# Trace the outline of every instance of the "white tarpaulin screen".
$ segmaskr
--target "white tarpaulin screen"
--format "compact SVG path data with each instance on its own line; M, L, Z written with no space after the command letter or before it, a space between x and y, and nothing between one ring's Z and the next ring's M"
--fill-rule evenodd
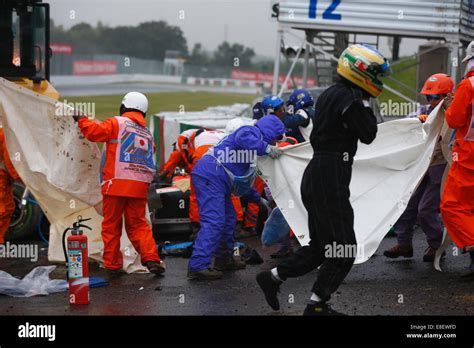
M350 200L355 212L355 230L359 252L355 263L365 262L374 254L383 238L405 209L411 196L428 169L444 120L444 112L440 104L431 114L426 123L422 124L417 118L396 120L378 125L377 139L370 145L359 144L357 155L354 160L352 181L350 186L351 196ZM287 148L283 155L276 161L267 157L259 159L258 166L263 178L269 186L273 197L302 245L307 245L310 239L307 223L307 212L301 200L300 187L303 173L313 154L313 150L309 142Z
M95 208L101 201L101 194L98 180L100 156L97 145L84 139L72 118L60 115L65 108L51 98L45 97L0 78L0 118L5 134L7 146L12 161L22 180L31 192L51 223L48 257L51 262L64 262L61 237L63 230L74 222L79 214L85 218L93 218L85 224L93 228L92 232L85 230L88 237L90 257L101 262L103 246L100 234L102 217L97 213ZM127 237L123 235L121 240L124 257L124 268L128 273L144 270L136 253Z

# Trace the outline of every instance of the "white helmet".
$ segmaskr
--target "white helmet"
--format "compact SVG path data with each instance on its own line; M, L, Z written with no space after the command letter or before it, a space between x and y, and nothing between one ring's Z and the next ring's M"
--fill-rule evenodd
M140 111L145 114L147 112L148 108L148 101L147 97L143 94L138 92L128 92L124 97L122 101L122 104L125 108L130 109L134 109Z
M230 134L242 126L246 125L246 122L241 118L234 118L227 122L225 129L225 133Z
M474 41L471 41L466 49L466 55L464 59L461 61L464 63L473 58L474 58Z

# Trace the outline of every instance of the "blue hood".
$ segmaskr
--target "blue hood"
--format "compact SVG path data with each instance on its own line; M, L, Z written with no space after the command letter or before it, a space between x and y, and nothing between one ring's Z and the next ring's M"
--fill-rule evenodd
M277 116L273 115L267 115L258 120L255 125L260 131L262 133L264 141L270 144L274 141L281 137L285 132L285 127L283 123Z

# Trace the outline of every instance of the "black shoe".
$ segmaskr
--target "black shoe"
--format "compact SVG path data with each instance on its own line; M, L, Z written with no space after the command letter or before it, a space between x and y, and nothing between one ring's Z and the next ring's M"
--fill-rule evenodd
M264 261L258 252L254 249L249 249L251 250L242 255L242 262L243 260L246 264L253 265L260 264L264 263Z
M161 274L165 272L165 265L163 261L158 262L154 261L149 261L145 263L145 267L152 273L157 274L155 275Z
M223 271L228 271L241 270L246 268L246 263L241 260L240 257L220 258L216 257L214 261L214 269L222 272Z
M200 271L196 271L188 270L188 272L187 277L191 280L216 280L222 278L223 274L223 273L219 271L212 268L211 268L204 270Z
M316 303L311 303L307 305L304 311L303 316L344 316L344 314L338 312L333 310L330 306L330 305L324 302L314 302Z
M278 302L277 294L280 290L280 286L281 282L274 280L270 271L264 271L259 273L256 277L257 282L263 291L267 302L270 306L275 311L280 309L279 300Z
M118 270L110 269L106 269L108 279L115 279L120 277L126 274L124 270L122 269L116 269Z
M276 259L280 259L289 257L292 253L292 250L287 247L283 247L276 252L270 255L271 258Z
M398 244L393 247L392 248L387 250L383 253L385 257L391 258L395 258L402 257L409 258L413 257L413 248L408 246L402 246Z

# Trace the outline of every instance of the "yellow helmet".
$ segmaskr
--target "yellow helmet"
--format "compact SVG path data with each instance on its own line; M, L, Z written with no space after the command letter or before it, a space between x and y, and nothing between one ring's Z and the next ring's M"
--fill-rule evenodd
M371 46L363 44L354 44L345 49L340 56L338 63L337 73L344 78L358 86L367 92L373 97L377 97L383 92L383 83L379 80L379 76L388 76L390 73L390 66L388 61L381 53Z

